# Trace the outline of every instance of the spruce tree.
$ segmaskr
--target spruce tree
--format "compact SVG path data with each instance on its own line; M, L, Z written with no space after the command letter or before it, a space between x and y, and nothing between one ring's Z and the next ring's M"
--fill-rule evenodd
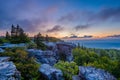
M9 40L10 40L10 36L8 30L6 33L6 39Z
M46 48L45 44L43 43L44 39L45 38L41 35L40 31L34 38L34 42L37 44L37 48L40 49L45 50Z

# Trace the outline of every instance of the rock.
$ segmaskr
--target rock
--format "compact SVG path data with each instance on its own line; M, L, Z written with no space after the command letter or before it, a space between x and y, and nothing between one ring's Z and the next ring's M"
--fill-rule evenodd
M80 79L85 80L116 80L116 78L109 73L102 69L98 69L93 67L87 67L79 66L79 75L77 75L81 78L78 80L82 80Z
M78 75L74 75L73 77L72 75L72 80L81 80L79 76Z
M0 53L6 52L5 51L5 49L4 51L1 47L0 49Z
M71 61L73 60L72 50L75 46L75 45L70 43L64 42L59 42L55 43L51 42L44 42L44 43L48 48L49 49L45 51L33 49L29 49L27 50L29 53L30 58L32 56L33 56L38 59L37 60L37 61L43 64L43 63L48 64L53 66L54 64L60 60L61 56L62 53L62 56L65 56L65 60L70 62Z
M21 47L26 47L28 45L24 43L14 44L9 43L5 43L1 46L0 47L1 48L8 48Z
M54 51L57 47L56 48L56 43L54 42L45 42L43 43L47 46L48 50Z
M57 61L54 56L54 52L50 51L46 50L48 51L37 50L33 49L26 50L30 53L29 54L30 57L33 56L37 59L37 61L43 64L46 63L44 64L54 65Z
M42 64L40 68L39 69L40 73L48 80L65 80L63 78L63 74L61 70L55 68L47 64Z
M77 46L71 43L63 42L59 42L55 45L57 45L58 53L61 54L61 53L65 55L66 57L66 61L70 61L68 62L73 61L72 49L76 47Z
M12 63L14 62L1 62L0 65L0 80L21 80L20 78L21 76L20 77L20 73L21 72L17 71L16 66Z
M2 62L6 62L10 60L10 57L0 57L0 64Z
M54 42L44 42L44 44L48 47L46 48L54 53L54 55L53 55L58 62L59 59L59 55L56 43Z

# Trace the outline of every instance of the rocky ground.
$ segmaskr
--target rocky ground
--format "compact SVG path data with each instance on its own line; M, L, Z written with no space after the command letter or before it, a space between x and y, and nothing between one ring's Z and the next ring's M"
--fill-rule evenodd
M48 80L64 80L62 71L53 67L48 64L42 64L39 70L43 76L44 77Z
M21 76L20 73L16 68L16 67L12 61L9 61L10 58L8 57L0 57L0 80L21 80Z
M45 51L34 49L29 49L27 50L29 54L29 57L35 57L37 60L37 62L41 63L41 67L39 68L39 72L48 80L64 80L62 71L52 66L59 61L61 57L61 53L62 54L65 56L65 60L69 62L72 61L73 61L72 49L76 46L75 45L70 43L60 42L56 43L48 42L44 44L48 45L46 46L49 48ZM93 67L89 67L79 66L79 74L74 76L73 75L73 80L116 80L116 78L115 78L109 73L101 69L97 69ZM9 61L10 57L0 57L0 80L21 80L20 72L17 70L13 62ZM2 48L1 51L3 51Z
M79 74L75 76L73 76L73 80L116 80L116 78L109 73L102 69L98 69L93 67L89 67L79 66Z

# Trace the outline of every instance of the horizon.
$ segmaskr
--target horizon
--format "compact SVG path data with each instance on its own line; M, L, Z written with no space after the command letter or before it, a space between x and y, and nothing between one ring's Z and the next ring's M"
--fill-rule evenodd
M0 36L4 36L7 30L8 31L10 32L11 26L13 24L16 26L18 24L22 27L25 32L31 37L32 37L38 33L39 32L44 35L48 34L48 35L52 37L63 38L69 38L74 39L72 38L81 39L90 39L109 38L107 37L116 38L120 38L120 5L120 1L116 0L91 0L78 0L76 1L72 0L66 1L68 0L59 0L61 1L55 0L25 0L27 1L21 0L0 0L0 13L1 11L0 17L1 15L0 22L1 20L0 27Z

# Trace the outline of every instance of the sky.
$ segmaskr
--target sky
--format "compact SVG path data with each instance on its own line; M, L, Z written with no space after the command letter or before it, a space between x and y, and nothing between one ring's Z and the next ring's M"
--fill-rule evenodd
M49 34L47 35L59 38L84 38L95 38L108 37L113 36L111 37L116 37L120 36L120 0L0 0L0 34L1 36L5 35L6 31L10 31L12 23L15 27L18 23L20 25L29 36L33 36L37 34L39 32L44 35Z

